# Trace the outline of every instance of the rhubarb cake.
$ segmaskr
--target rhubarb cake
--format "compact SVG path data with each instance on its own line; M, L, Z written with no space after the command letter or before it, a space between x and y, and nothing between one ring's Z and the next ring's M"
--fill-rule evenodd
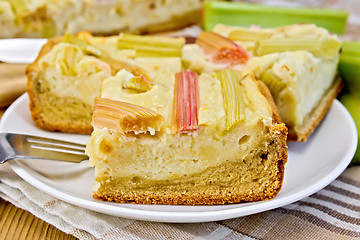
M313 25L295 25L272 29L251 28L247 29L219 25L211 32L201 32L194 43L186 43L185 38L177 38L133 35L122 33L116 36L96 37L87 32L82 32L76 35L67 34L50 40L44 47L36 61L27 68L30 109L36 125L46 130L92 134L86 151L90 158L90 165L95 167L94 198L118 202L160 204L219 204L263 200L275 197L281 188L287 156L285 139L305 141L327 111L341 84L335 77L339 51L341 44L337 37Z
M280 111L281 116L289 130L288 140L305 141L325 115L342 86L340 79L336 77L339 52L341 44L337 37L326 30L315 26L302 24L270 29L232 27L221 25L216 26L213 32L201 32L193 44L185 44L185 39L124 34L108 37L96 37L84 31L74 36L69 34L49 40L41 52L37 60L27 68L28 84L31 112L36 125L46 130L90 134L92 130L91 121L93 101L96 96L100 96L102 81L123 69L136 75L148 78L154 74L154 69L149 68L143 59L150 58L160 60L170 56L178 58L182 69L189 69L199 74L212 72L226 68L231 68L241 72L251 71L268 86Z
M180 59L172 58L158 60L144 57L143 64L154 69L154 78L150 77L150 87L144 78L140 78L125 70L121 70L114 76L104 80L101 97L95 99L92 123L94 130L86 150L90 158L90 165L95 167L95 181L93 187L93 196L98 199L123 203L160 204L177 204L194 205L235 203L245 201L256 201L274 198L281 188L284 174L284 166L287 160L286 142L287 128L279 120L276 107L267 88L250 73L243 74L229 68L208 73L198 74L190 70L182 70Z
M311 24L298 24L270 29L262 29L258 27L247 28L218 25L212 31L227 37L240 45L245 47L252 56L246 65L246 69L253 72L257 78L263 81L270 89L280 113L281 117L289 129L288 140L305 141L313 131L327 112L342 87L341 81L337 74L337 68L341 43L337 36L324 29Z
M19 37L52 37L66 33L75 33L86 30L98 35L108 34L115 34L121 32L144 33L171 30L178 28L185 27L198 22L202 5L202 0L169 1L157 0L53 0L49 1L43 0L0 0L0 38Z

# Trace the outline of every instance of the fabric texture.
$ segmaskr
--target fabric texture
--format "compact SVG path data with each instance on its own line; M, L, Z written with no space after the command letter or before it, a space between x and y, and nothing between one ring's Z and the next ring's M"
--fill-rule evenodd
M19 207L29 211L33 214L63 231L81 239L204 239L360 239L360 166L349 167L345 172L329 185L313 195L294 203L269 211L244 217L215 222L179 224L150 222L127 219L103 214L84 209L62 201L47 194L31 186L13 172L8 164L2 164L0 168L0 197Z
M2 164L0 168L0 197L23 209L27 210L39 218L53 225L59 229L80 239L154 239L158 240L169 239L280 239L360 239L360 166L351 166L334 181L323 189L308 197L294 203L272 210L244 217L215 222L201 223L176 224L140 221L111 216L84 209L65 202L51 196L33 187L24 181L10 169L9 164ZM350 12L349 23L347 34L343 39L352 40L360 40L360 6L357 0L335 0L331 1L319 0L306 0L302 1L288 0L255 0L247 1L270 5L323 7L344 9ZM21 76L13 76L19 80L19 88L12 85L8 90L3 82L0 93L0 107L7 105L25 90L26 82L21 72ZM4 65L3 70L9 67Z

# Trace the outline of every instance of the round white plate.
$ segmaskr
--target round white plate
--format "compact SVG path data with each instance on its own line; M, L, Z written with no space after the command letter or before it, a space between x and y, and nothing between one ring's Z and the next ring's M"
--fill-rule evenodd
M288 153L289 155L288 162L285 167L285 176L283 188L275 198L267 201L224 205L206 206L179 206L157 205L123 204L104 202L93 199L91 195L91 187L93 179L93 169L88 167L86 162L81 164L66 163L46 161L35 161L31 162L11 161L11 168L26 181L35 187L59 199L87 209L111 215L135 219L162 222L203 222L221 220L244 216L276 208L294 202L310 195L323 188L341 174L351 161L357 145L357 134L355 125L350 115L337 99L322 122L306 143L289 143ZM1 120L0 131L35 135L84 143L89 142L90 136L81 135L47 132L40 130L34 126L28 107L29 101L26 93L16 101L6 112Z

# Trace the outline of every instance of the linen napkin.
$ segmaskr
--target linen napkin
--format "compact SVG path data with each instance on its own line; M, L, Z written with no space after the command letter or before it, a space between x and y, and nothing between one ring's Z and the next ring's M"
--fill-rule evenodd
M323 189L312 195L297 202L272 210L244 217L215 222L180 224L175 224L141 221L111 216L84 209L57 199L31 186L13 172L8 164L2 164L0 168L0 197L23 209L27 210L39 218L53 225L59 229L80 239L198 239L327 239L360 239L360 166L354 166L350 167L334 181ZM299 1L277 0L266 1L260 0L253 0L253 2L271 5L322 7L342 8L351 12L347 34L343 39L354 40L359 40L360 6L356 0L341 1L337 0L332 1L312 0ZM3 77L0 80L0 108L6 106L23 93L26 89L26 79L23 73L26 65L18 65L0 64L0 72Z
M24 181L11 170L7 163L0 166L0 197L23 209L27 210L39 218L53 225L59 229L80 239L197 239L360 239L360 166L354 166L349 168L333 182L322 190L300 201L269 211L244 217L215 222L178 224L140 221L107 215L84 209L57 199L33 187Z

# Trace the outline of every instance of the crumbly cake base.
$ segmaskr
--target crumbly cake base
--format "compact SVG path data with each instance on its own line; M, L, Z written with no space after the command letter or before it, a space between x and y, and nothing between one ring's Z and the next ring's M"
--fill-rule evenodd
M91 134L93 129L90 123L92 116L92 107L87 105L83 104L76 99L66 98L61 98L56 96L49 93L44 93L42 94L38 94L35 98L33 97L30 102L30 108L35 125L40 128L44 130L51 131L56 131L72 133L87 134Z
M284 166L287 160L286 141L287 129L284 124L276 124L270 128L269 137L267 140L267 148L263 149L254 149L243 159L239 159L234 162L225 162L215 167L211 167L201 172L176 178L163 180L150 180L141 177L127 178L101 177L97 177L96 180L101 186L93 193L93 197L102 200L123 203L152 204L197 205L205 205L235 203L247 201L259 201L274 198L280 190L282 185L284 174Z

